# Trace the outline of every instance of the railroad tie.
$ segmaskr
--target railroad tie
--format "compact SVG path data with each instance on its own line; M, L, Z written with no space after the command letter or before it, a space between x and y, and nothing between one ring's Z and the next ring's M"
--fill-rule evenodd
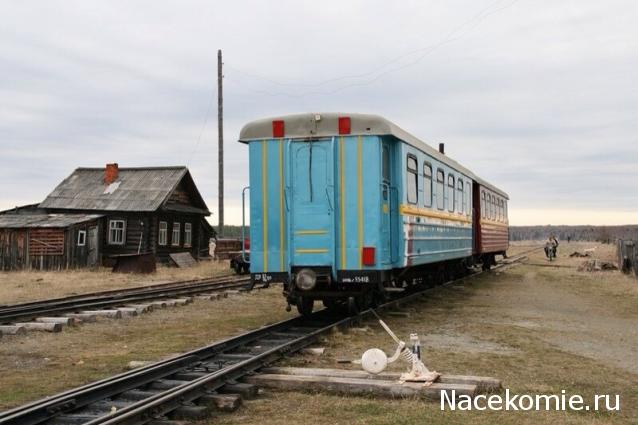
M17 326L22 327L28 331L37 331L52 332L54 333L62 331L62 325L59 323L53 323L31 322L26 322L24 323L16 323L13 325Z
M95 314L73 313L68 313L64 316L72 318L82 323L92 323L97 321L97 318Z
M10 325L3 325L1 326L0 327L0 334L13 335L22 335L26 334L26 329L24 326Z
M129 307L117 307L116 309L121 312L123 318L124 317L133 317L138 315L138 313L137 309Z
M63 326L74 326L77 324L75 319L70 317L39 317L35 319L36 322L47 323L58 323Z
M118 310L89 310L85 311L81 311L81 314L85 314L94 315L98 317L105 317L109 318L118 319L122 318L122 312Z

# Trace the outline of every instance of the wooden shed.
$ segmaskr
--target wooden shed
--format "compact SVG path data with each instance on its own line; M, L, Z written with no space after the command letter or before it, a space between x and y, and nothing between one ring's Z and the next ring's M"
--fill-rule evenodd
M96 214L46 214L37 212L30 214L0 214L0 270L18 270L22 269L55 270L92 266L98 265L100 255L100 243L99 239L102 215Z

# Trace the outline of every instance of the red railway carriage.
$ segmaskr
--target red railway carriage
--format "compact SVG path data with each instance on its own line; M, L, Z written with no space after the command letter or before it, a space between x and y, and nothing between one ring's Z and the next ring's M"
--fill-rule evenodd
M488 187L480 181L475 180L473 185L474 225L474 233L473 238L474 242L473 251L474 256L482 263L484 269L489 269L491 265L495 264L495 255L501 255L505 256L509 245L508 209L507 208L508 197L506 193L497 190L492 186Z

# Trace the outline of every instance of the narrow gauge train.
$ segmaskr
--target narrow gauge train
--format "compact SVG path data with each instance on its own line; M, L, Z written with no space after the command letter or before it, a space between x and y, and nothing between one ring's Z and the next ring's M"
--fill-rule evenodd
M413 285L429 285L463 274L469 266L480 265L488 269L494 262L495 255L505 255L508 245L507 194L479 177L455 161L383 118L375 115L335 113L307 113L253 121L242 127L239 141L249 145L250 201L251 277L254 283L283 282L288 305L296 305L301 314L310 314L317 299L330 308L346 304L353 308L362 308L389 292L400 291Z

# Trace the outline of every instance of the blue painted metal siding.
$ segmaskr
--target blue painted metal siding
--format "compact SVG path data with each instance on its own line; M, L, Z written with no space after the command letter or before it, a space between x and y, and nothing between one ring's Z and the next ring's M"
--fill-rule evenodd
M350 270L392 268L392 263L381 264L382 245L390 242L382 237L381 229L383 208L381 182L381 139L376 136L339 136L314 141L311 156L309 142L282 139L249 142L250 201L251 273L289 272L292 266L331 266L333 270ZM375 247L375 266L363 266L361 253L362 247Z
M396 162L400 183L399 192L401 201L400 214L401 229L400 234L400 257L396 263L395 267L403 267L468 257L472 255L472 203L471 178L459 172L401 141L397 146L398 158ZM417 204L408 204L407 191L407 159L409 153L417 158ZM461 208L456 207L454 212L448 211L448 177L451 173L455 179L454 195L458 197L457 180L462 178L464 191L463 195L466 199L466 207L461 214L457 211L463 207L463 200L459 204ZM432 165L432 199L431 206L426 206L424 199L424 183L423 166L425 162ZM436 181L438 168L444 172L443 191L443 210L437 208L437 196Z

